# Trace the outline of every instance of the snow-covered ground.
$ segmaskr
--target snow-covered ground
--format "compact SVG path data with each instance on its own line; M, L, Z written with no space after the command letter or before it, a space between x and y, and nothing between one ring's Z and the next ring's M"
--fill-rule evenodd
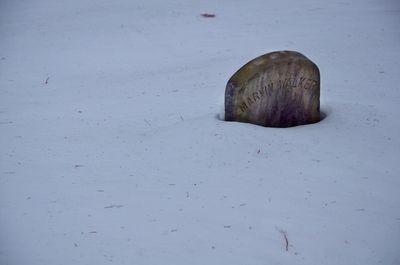
M170 1L88 0L55 1L51 0L0 0L0 265L140 264L185 265L225 264L234 265L302 264L307 265L400 264L400 89L400 3L396 0L300 1L230 0L211 1L177 0ZM286 129L276 129L220 120L226 82L237 69L254 57L276 50L298 50L321 67L321 106L327 117L317 124ZM202 13L216 14L214 18L201 17Z

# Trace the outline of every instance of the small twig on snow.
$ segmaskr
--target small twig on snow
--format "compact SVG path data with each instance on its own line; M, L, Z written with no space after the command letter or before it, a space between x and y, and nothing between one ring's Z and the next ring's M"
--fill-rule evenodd
M208 18L214 18L217 16L214 14L208 13L204 13L200 15L203 17Z
M289 244L286 232L283 233L283 234L285 241L285 245L286 243L285 248L287 252L289 249Z
M285 250L288 251L289 251L289 240L288 242L287 232L283 230L276 228L282 235L284 239L285 243Z

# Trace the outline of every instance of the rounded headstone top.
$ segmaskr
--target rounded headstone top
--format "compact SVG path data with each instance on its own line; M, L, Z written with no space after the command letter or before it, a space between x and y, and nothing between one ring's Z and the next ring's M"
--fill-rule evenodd
M239 69L228 81L225 92L225 120L230 121L235 121L246 122L269 127L289 127L299 125L314 123L320 121L320 76L318 67L310 60L299 52L291 51L279 51L263 55L252 60Z

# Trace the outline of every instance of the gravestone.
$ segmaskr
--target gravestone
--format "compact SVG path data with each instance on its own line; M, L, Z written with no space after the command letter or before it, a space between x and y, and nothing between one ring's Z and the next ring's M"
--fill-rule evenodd
M318 67L310 60L300 53L292 51L279 51L266 54L254 59L246 64L235 73L230 79L227 84L225 92L225 121L234 121L245 122L270 127L288 127L314 123L320 121L320 75Z

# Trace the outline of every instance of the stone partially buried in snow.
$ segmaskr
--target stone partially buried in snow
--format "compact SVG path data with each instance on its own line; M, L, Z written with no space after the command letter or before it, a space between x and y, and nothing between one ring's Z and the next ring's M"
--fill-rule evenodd
M249 62L236 72L230 79L227 84L225 94L225 120L230 121L235 121L246 122L269 127L288 127L314 123L320 121L320 76L318 67L310 60L300 53L292 51L280 51L266 54L255 59Z

